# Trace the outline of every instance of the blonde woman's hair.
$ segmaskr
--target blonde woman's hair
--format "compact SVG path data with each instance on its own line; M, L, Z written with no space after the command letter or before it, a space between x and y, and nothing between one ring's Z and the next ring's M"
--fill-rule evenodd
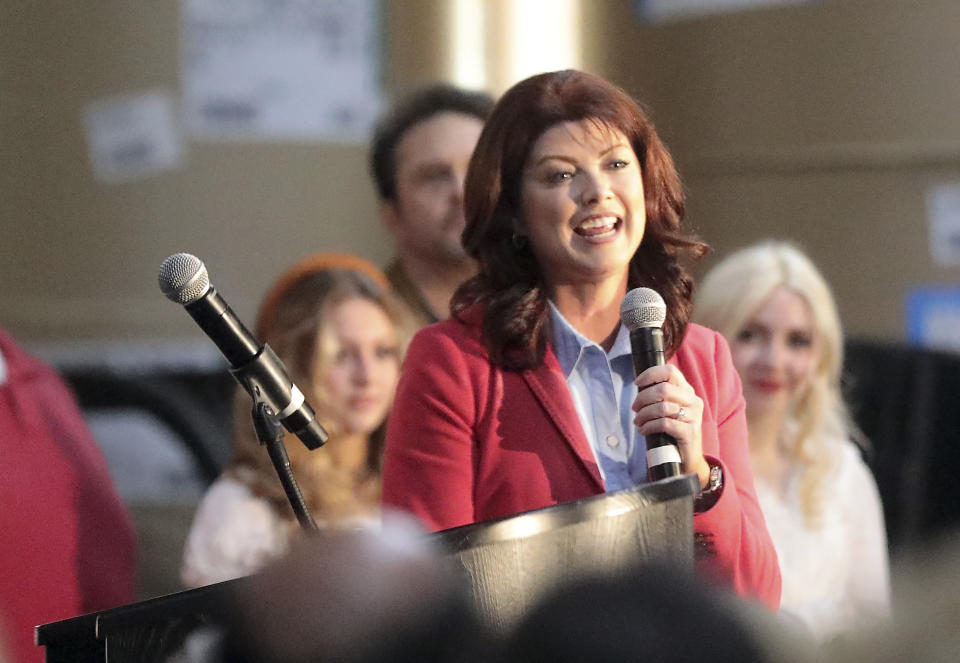
M316 256L297 264L281 277L265 299L258 317L262 341L270 345L284 363L291 377L315 409L317 417L331 435L328 444L335 444L339 431L324 394L315 390L316 378L324 369L329 350L324 351L321 332L333 309L345 301L360 299L376 304L396 327L400 358L406 347L412 327L405 309L367 271L343 266L338 258L332 265L325 258L312 269L302 269L306 262L316 263ZM350 518L374 515L379 506L381 462L385 422L368 437L366 464L358 471L347 471L336 466L324 447L310 452L294 435L285 432L283 442L308 509L318 521L330 523ZM293 513L265 448L261 448L252 425L250 396L238 389L234 404L234 454L226 469L227 474L249 486L253 493L268 500L277 511L292 521Z
M810 259L792 244L778 241L766 241L732 253L712 268L701 282L695 299L694 320L719 332L732 344L753 316L778 288L785 288L803 298L809 306L819 349L819 355L809 383L790 406L780 440L792 460L800 467L799 492L806 522L815 527L823 514L822 493L823 483L844 440L859 436L842 398L840 382L843 359L843 338L837 307L828 285Z

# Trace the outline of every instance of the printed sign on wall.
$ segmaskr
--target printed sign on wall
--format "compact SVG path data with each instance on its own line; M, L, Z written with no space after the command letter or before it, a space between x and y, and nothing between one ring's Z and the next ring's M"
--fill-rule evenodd
M188 132L198 138L215 139L365 141L380 110L379 61L379 2L375 0L315 0L308 2L292 0L184 0L182 7L182 77L185 119Z

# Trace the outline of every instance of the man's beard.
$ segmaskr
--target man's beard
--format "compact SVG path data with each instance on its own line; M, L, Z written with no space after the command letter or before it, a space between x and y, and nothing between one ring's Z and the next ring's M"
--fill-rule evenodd
M465 225L462 208L452 207L444 217L440 232L429 242L429 246L424 247L432 259L454 266L461 266L472 262L463 247L461 239Z

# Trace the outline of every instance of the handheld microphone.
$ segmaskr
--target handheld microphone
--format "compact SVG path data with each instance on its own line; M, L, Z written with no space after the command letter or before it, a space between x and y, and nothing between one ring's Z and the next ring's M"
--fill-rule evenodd
M621 305L620 314L622 323L629 329L634 370L637 376L650 367L665 364L662 327L666 317L666 305L661 296L655 291L649 288L635 288L626 293ZM680 474L681 459L675 438L665 433L654 433L646 436L647 450L648 480L653 481Z
M285 428L296 436L311 450L323 445L329 436L317 420L313 409L290 378L283 363L268 345L259 343L237 317L211 284L207 270L203 262L191 254L179 253L167 257L161 265L158 278L161 291L171 300L182 305L228 360L231 373L256 401L261 400L269 405Z

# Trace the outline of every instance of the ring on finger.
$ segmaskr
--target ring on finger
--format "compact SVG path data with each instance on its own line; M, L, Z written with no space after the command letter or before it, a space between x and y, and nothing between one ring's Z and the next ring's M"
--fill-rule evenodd
M683 421L684 420L686 416L686 412L684 407L680 406L677 413L675 418L679 421Z

